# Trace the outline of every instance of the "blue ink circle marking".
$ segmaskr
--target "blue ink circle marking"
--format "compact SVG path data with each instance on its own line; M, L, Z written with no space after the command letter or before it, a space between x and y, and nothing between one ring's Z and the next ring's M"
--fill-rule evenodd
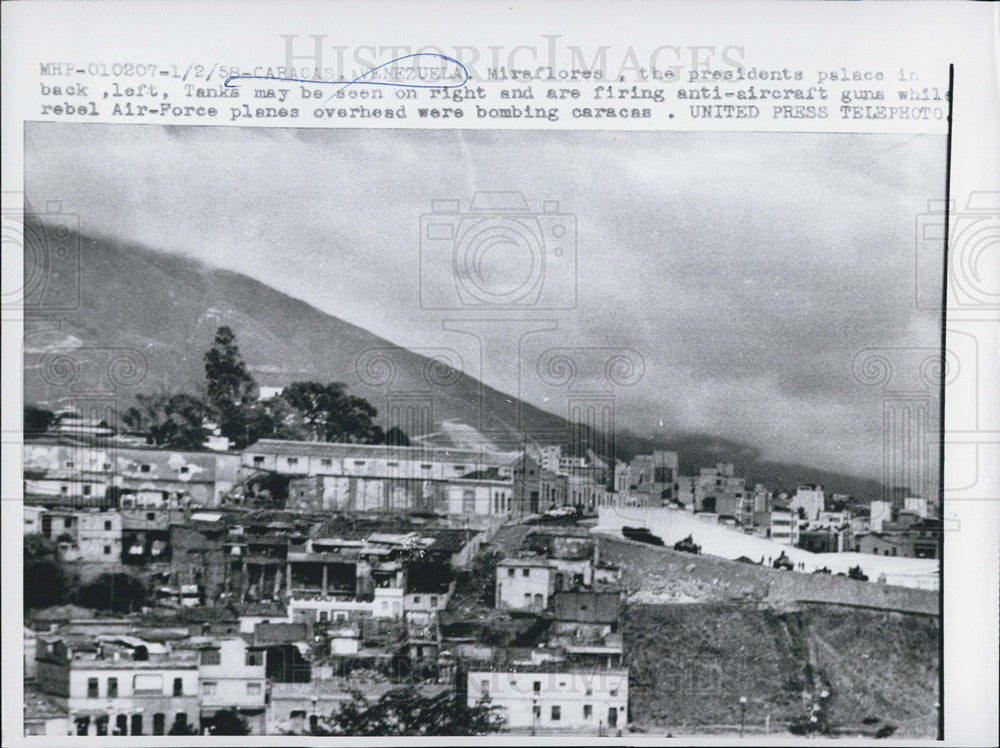
M427 52L410 54L396 58L373 68L352 80L331 81L270 76L238 75L229 76L223 85L228 88L239 87L235 82L247 80L261 80L322 85L337 85L341 86L323 104L328 103L340 92L352 85L366 85L408 88L420 88L424 89L443 88L459 88L465 85L471 78L467 68L457 59L441 54ZM450 84L420 84L387 82L364 80L365 77L383 68L404 60L427 56L436 58L449 62L455 63L463 72L464 78L460 83Z

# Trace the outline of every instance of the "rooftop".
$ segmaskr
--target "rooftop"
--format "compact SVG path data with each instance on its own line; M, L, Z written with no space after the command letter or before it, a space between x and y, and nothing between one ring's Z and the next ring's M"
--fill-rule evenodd
M510 567L551 568L553 563L548 559L540 556L524 557L517 557L507 558L499 562L497 566Z
M350 458L422 460L432 462L465 462L480 466L511 466L521 458L521 452L497 452L486 450L462 450L442 447L375 445L291 441L263 439L247 447L243 454L258 454L331 458Z
M35 722L68 717L68 711L54 700L43 693L31 684L25 683L23 697L25 722Z

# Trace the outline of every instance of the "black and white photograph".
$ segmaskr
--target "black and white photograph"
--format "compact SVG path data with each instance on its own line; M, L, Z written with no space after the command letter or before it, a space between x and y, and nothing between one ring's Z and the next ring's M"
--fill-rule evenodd
M23 278L24 733L51 736L530 736L566 739L941 739L943 625L943 538L957 526L942 504L942 392L974 378L975 341L955 335L943 346L948 142L944 135L586 130L224 127L28 122L24 123ZM951 217L970 231L991 210L987 196ZM952 274L951 298L976 292L974 266Z

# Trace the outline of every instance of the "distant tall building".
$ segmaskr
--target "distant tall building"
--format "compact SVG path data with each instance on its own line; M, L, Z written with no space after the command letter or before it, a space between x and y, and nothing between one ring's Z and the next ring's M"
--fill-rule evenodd
M661 501L665 504L673 501L676 497L678 488L677 481L677 473L679 460L677 452L658 450L651 454L636 456L629 465L630 490L634 493L647 494L654 506Z
M904 499L904 511L914 512L921 518L926 518L928 515L928 502L926 498L912 497L908 497Z
M822 486L809 484L805 484L797 487L796 493L792 498L790 506L793 512L797 512L799 508L803 509L806 520L816 520L821 512L825 511L825 497Z
M887 501L880 501L872 501L870 505L870 516L869 525L872 532L878 533L882 532L884 523L892 522L892 503Z

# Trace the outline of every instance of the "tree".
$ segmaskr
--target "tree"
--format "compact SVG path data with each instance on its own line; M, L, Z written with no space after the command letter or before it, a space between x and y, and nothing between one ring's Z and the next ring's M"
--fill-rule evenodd
M219 428L221 434L231 439L234 449L242 449L260 439L272 436L276 430L276 424L268 409L255 406L242 406L232 405L223 409L219 416Z
M180 449L201 449L209 434L204 425L207 409L205 405L200 399L185 393L160 393L151 395L137 394L136 399L139 407L131 407L122 415L122 420L130 429L144 433L148 443Z
M25 433L34 433L38 434L46 432L52 425L55 420L55 416L53 412L43 408L33 405L26 405L24 408L23 429Z
M335 382L324 385L317 382L293 382L284 391L281 396L300 416L302 424L314 439L330 442L364 443L371 444L383 443L385 435L373 419L377 416L377 409L363 398L347 394L345 384Z
M242 718L236 710L232 709L224 709L217 711L213 720L212 719L211 731L213 735L238 736L244 736L249 735L250 729L246 720Z
M57 544L43 535L25 535L23 552L24 560L24 584L23 599L25 611L69 603L74 594L75 580L68 570L61 558Z
M352 700L341 705L340 709L320 724L314 733L324 735L377 736L454 736L483 735L499 732L504 720L498 707L490 705L488 697L483 697L475 706L469 706L453 692L443 691L435 695L425 695L411 685L388 691L373 704L359 691L352 692Z
M232 406L241 407L250 405L254 400L257 384L247 369L235 340L235 333L227 326L221 326L217 330L213 345L204 355L208 402L218 415Z
M385 434L384 441L385 445L398 446L410 446L410 441L406 433L396 426L392 426Z
M149 592L143 582L135 576L123 572L113 573L106 572L101 574L92 581L81 586L77 598L78 604L86 607L118 613L125 613L139 611L149 600Z
M496 607L496 569L503 556L499 551L490 550L488 551L481 551L473 557L472 568L470 579L470 583L479 590L479 601L490 607Z

